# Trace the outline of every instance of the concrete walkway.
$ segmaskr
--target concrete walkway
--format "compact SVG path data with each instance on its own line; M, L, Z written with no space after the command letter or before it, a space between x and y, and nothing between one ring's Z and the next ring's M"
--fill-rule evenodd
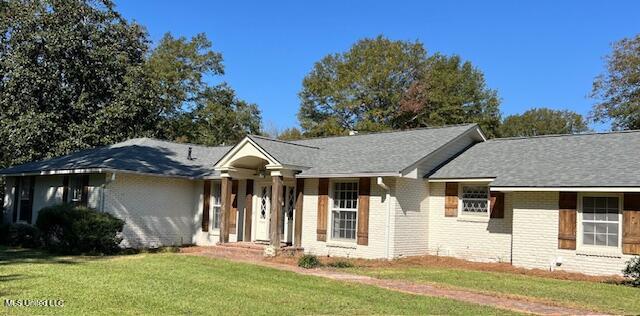
M183 249L182 253L186 255L194 255L215 258L219 258L258 265L296 273L303 275L309 275L347 282L370 285L405 293L434 297L441 297L471 303L483 305L520 312L541 315L604 315L591 311L562 307L534 301L495 296L468 291L444 288L433 285L423 284L399 280L388 280L324 269L304 269L296 266L266 261L262 256L262 251L257 249L225 247L217 246L213 247L192 247Z

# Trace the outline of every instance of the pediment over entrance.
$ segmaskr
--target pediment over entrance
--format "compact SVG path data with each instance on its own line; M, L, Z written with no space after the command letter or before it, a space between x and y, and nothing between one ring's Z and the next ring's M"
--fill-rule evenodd
M281 168L282 164L279 162L262 148L248 137L246 137L228 152L214 167L217 170L223 171L241 169L250 169L254 170L273 169Z

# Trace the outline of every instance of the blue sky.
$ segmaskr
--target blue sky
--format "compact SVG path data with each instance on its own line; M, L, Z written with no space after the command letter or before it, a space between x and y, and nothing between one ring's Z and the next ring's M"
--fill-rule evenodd
M241 98L260 105L265 125L281 128L297 125L296 115L299 105L298 95L303 77L310 71L314 63L327 54L346 51L358 39L382 34L392 39L422 41L430 53L459 54L484 72L489 87L497 89L502 101L501 109L504 115L522 112L531 107L567 108L587 115L594 101L588 98L594 77L603 71L603 57L609 53L611 42L640 33L640 1L383 1L217 1L117 0L117 8L124 16L145 26L155 43L166 31L176 35L190 36L204 31L213 42L213 49L223 54L226 74L222 79L233 87ZM607 125L596 125L595 130L606 130Z

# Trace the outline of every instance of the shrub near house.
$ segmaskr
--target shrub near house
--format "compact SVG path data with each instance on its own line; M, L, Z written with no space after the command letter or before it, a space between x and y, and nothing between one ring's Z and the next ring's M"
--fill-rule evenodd
M76 254L83 253L98 254L114 254L120 250L118 245L122 240L120 235L124 225L124 221L110 214L101 212L85 207L76 207L70 204L62 204L41 209L36 224L40 230L45 247L49 250L57 252Z

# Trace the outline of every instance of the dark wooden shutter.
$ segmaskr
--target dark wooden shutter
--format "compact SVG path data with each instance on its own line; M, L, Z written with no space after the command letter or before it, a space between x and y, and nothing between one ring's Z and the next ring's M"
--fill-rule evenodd
M210 223L210 211L211 189L211 181L205 179L203 186L203 199L202 216L201 227L203 232L208 232Z
M237 197L238 189L238 180L232 180L232 190L231 195L232 193L231 202L232 200L231 207L229 221L229 232L232 234L236 234L237 212L238 214L238 201Z
M357 224L357 245L368 245L369 212L370 200L371 178L365 177L367 178L360 178L359 181L358 207Z
M245 200L245 214L244 219L245 217L244 223L245 221L244 230L244 236L243 241L250 241L251 239L252 218L253 200L254 180L250 179L246 179Z
M327 233L327 223L328 203L329 179L325 178L321 178L319 181L318 194L317 217L317 241L326 241Z
M445 217L456 217L458 210L458 183L454 182L446 182L445 185Z
M624 254L640 255L640 193L625 193L624 196L623 219L623 229L622 246Z
M21 178L19 177L14 177L14 183L13 204L13 208L12 221L13 223L17 222L18 218L18 209L20 201L20 186Z
M491 192L490 190L490 218L504 218L504 202L505 194L502 192Z
M68 202L69 188L69 176L63 176L63 180L62 187L63 188L62 201L63 203L67 203Z
M296 194L295 202L294 227L294 247L301 247L302 225L303 199L304 201L304 184L305 180L300 178L296 179L296 186L295 190Z
M80 205L86 207L88 206L88 202L89 184L89 176L88 174L82 176L82 191Z
M577 214L577 192L559 192L559 221L558 244L558 249L567 249L576 250L576 236Z

